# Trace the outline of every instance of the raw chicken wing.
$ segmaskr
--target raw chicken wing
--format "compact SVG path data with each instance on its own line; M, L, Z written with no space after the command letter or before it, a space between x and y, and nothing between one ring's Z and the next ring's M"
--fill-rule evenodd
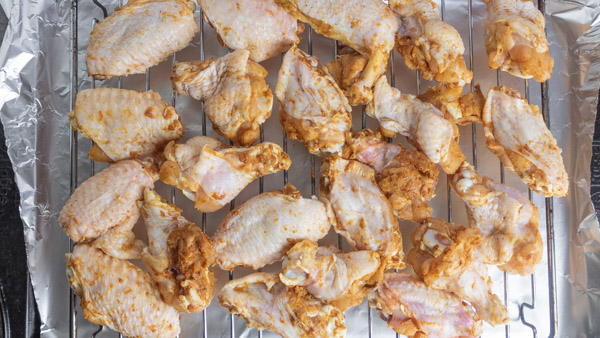
M470 226L479 228L483 237L481 251L487 264L495 264L503 271L525 275L533 273L542 256L543 245L538 228L539 214L536 206L517 190L502 184L498 184L489 178L477 173L469 163L464 162L457 172L450 178L450 185L465 203L467 208L467 214Z
M171 77L174 89L180 94L187 95L204 102L204 111L212 123L214 129L237 145L247 146L252 144L259 139L260 131L260 126L271 114L273 99L272 94L264 79L268 72L259 64L248 59L250 53L245 50L237 50L218 59L211 59L204 61L180 62L175 64Z
M362 55L349 47L339 43L338 48L338 54L336 59L327 63L326 66L327 69L343 92L346 97L350 97L350 91L354 85L360 83L362 74L369 61L367 56ZM372 92L370 89L368 96L372 96ZM349 102L350 104L354 105L358 104L355 102Z
M280 104L280 121L289 138L299 140L308 148L309 152L316 154L327 153L340 153L351 128L351 109L346 98L325 67L320 64L317 58L306 54L294 45L285 55L279 74L275 92L277 98Z
M553 196L567 196L569 180L561 156L561 150L552 134L544 122L537 106L529 104L517 91L502 86L490 89L483 111L484 134L488 148L499 157L506 168L516 173L531 189L548 197Z
M316 243L309 240L305 240L294 245L287 253L283 263L280 278L283 283L289 287L298 286L305 287L308 292L318 299L334 305L342 311L361 303L367 291L367 286L370 282L371 277L377 273L380 265L379 256L376 252L366 250L343 253L336 246L320 247Z
M152 91L144 92L111 88L100 88L80 91L77 95L74 108L69 114L69 120L72 126L86 137L94 141L92 148L89 153L90 158L95 161L112 162L130 158L156 155L160 153L168 142L179 139L184 131L178 115L173 107L161 99L160 95Z
M199 29L194 16L195 2L183 0L129 0L125 6L116 9L114 13L98 23L91 32L86 55L86 64L88 74L96 79L103 79L115 76L123 76L144 73L147 69L166 59L169 55L186 47Z
M316 241L324 237L329 231L331 224L324 204L317 200L302 198L299 192L292 186L288 184L283 191L273 191L261 194L252 198L230 212L219 226L213 238L216 252L217 262L223 270L231 270L237 266L248 266L257 269L282 259L287 251L297 242L306 239Z
M430 103L440 110L443 114L444 118L459 125L467 125L476 122L481 122L481 116L485 101L485 97L481 91L479 84L476 85L473 92L462 95L463 90L462 86L440 84L434 87L431 87L425 92L417 96L424 102Z
M180 189L189 198L194 201L196 209L203 212L212 212L218 210L235 198L247 185L258 178L290 167L291 162L288 155L277 144L266 142L247 148L231 147L222 143L217 139L205 136L197 136L182 144L169 143L164 152L167 161L162 164L160 171L160 179L164 182Z
M111 257L96 249L84 244L75 245L72 253L66 255L67 271L67 278L72 289L80 298L84 316L88 321L108 327L119 332L128 337L175 337L180 333L179 314L174 308L166 304L161 300L160 295L149 275L129 262Z
M332 305L326 304L308 294L304 288L298 287L287 288L280 280L276 273L260 273L255 273L230 281L224 285L218 295L220 304L234 314L244 319L249 327L269 330L285 338L344 337L346 333L346 328L344 323L343 312Z

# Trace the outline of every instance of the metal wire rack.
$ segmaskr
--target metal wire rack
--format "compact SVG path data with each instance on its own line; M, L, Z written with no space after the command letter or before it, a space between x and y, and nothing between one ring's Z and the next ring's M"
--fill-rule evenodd
M555 337L558 327L555 265L553 198L545 198L546 247L547 261L549 337ZM71 83L70 100L72 109L79 86L78 25L83 24L79 20L79 0L71 0ZM90 161L90 177L96 173L96 164L88 158L78 158L79 139L76 131L71 129L70 142L70 188L71 194L78 185L78 161ZM538 337L538 327L527 320L527 309L536 310L536 292L535 273L530 278L531 303L523 302L518 304L518 318L522 324L530 328L533 338ZM473 11L473 0L468 0L468 53L465 57L470 70L474 70ZM70 290L69 319L71 337L77 337L78 328L77 311L77 296ZM548 88L546 83L541 83L541 111L546 123L550 125L550 114L548 102ZM200 7L198 11L200 29L199 38L199 59L205 60L205 43L204 20ZM316 195L317 191L316 172L317 158L310 154L311 195ZM473 123L471 130L472 162L476 169L478 165L477 146L477 127ZM388 72L391 76L391 86L396 87L394 61L397 56L393 51L388 66ZM452 193L447 179L447 220L452 222ZM313 30L308 26L307 39L307 53L313 55ZM203 324L201 329L203 337L208 337L207 308L202 312ZM368 337L372 338L373 328L371 308L367 307ZM508 300L509 281L505 272L503 276L504 299L505 305ZM207 120L203 108L201 118L202 124L201 135L207 135ZM91 0L102 12L104 18L109 14L107 8L98 0ZM439 0L441 18L444 20L446 15L446 0ZM528 79L523 82L525 98L530 99L530 87ZM230 337L235 337L234 315L230 315ZM416 71L415 82L418 95L421 87L421 75ZM367 125L366 113L363 106L360 126L364 129ZM150 68L145 75L145 91L150 90ZM283 130L282 143L283 150L288 152L288 138ZM201 229L206 232L207 222L206 213L201 214ZM171 105L177 109L176 93L171 89ZM264 178L259 178L258 194L264 192ZM545 0L538 0L538 8L545 14ZM289 172L284 170L282 186L289 182ZM505 181L504 169L501 163L499 167L501 183ZM338 46L337 41L333 41L333 57L337 57ZM171 203L175 203L176 195L175 188L171 188ZM505 337L511 337L510 323L505 328ZM502 85L502 74L498 71L496 75L498 85ZM260 141L264 142L264 130L261 124ZM94 337L103 330L101 325L91 336ZM95 17L90 24L92 28L100 20ZM338 234L338 246L342 249L342 238ZM123 81L119 78L116 86L121 89ZM473 93L475 80L472 80L469 89ZM230 210L235 209L235 198L230 204ZM533 200L533 192L528 189L529 200ZM68 249L70 253L74 245L70 240ZM171 58L172 66L176 61L176 53ZM91 87L96 88L96 81L91 79ZM234 279L234 273L229 271L229 280ZM258 337L262 337L262 331L258 331ZM123 0L119 0L119 6L123 5Z

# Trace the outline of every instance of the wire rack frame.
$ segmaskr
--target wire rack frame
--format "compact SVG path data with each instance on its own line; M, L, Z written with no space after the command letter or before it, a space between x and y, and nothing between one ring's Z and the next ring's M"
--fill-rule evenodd
M553 197L545 198L548 292L549 337L554 337L558 330L558 319L555 266L554 219ZM71 0L71 59L70 76L71 80L70 101L70 109L73 108L79 84L78 63L78 23L79 0ZM70 194L78 185L78 132L70 128ZM526 309L534 310L536 302L535 273L530 276L531 296L531 303L518 303L519 319L523 324L531 329L534 338L538 336L537 329L535 325L526 320ZM70 289L69 314L69 337L77 337L77 296ZM469 48L468 63L469 69L473 71L473 0L468 0L468 44ZM550 127L550 114L547 81L541 84L541 111L546 124ZM200 8L199 14L200 36L200 59L205 60L204 27L204 19ZM316 160L315 155L310 155L311 179L311 194L316 195ZM476 125L472 124L472 149L473 165L477 168L478 161L477 156ZM391 77L391 85L395 88L394 60L396 52L392 52L388 66ZM447 203L448 221L452 222L451 188L447 185ZM208 308L202 312L203 320L203 325L202 329L203 337L208 337L207 314ZM368 337L372 338L372 314L369 306L367 313ZM312 29L308 26L308 54L313 55L312 36ZM207 119L202 105L202 136L207 134ZM508 294L508 282L506 273L504 273L504 300L506 304ZM234 316L230 315L230 337L235 338ZM90 0L103 11L104 18L108 15L107 9L97 0ZM287 152L289 139L283 130L282 148ZM440 0L440 17L445 20L445 0ZM150 90L150 68L145 75L145 90ZM524 79L525 97L530 100L529 81ZM418 95L420 90L421 80L420 74L417 70L415 79ZM538 0L538 8L545 16L545 0ZM366 128L366 114L363 106L361 120L361 128ZM206 213L202 213L201 229L206 232ZM288 169L283 171L283 185L287 184L289 179ZM171 95L171 105L176 108L176 95L173 89ZM264 180L261 176L259 180L259 193L264 192ZM504 183L504 168L500 162L500 170L501 182ZM90 159L91 176L95 174L95 163ZM510 324L506 324L505 329L505 336L510 338ZM171 188L171 203L175 203L175 188ZM264 132L262 124L260 130L260 142L264 142ZM337 56L337 41L334 41L333 53L335 59ZM497 76L497 84L501 86L502 80L499 70ZM74 243L69 239L68 252L72 251ZM102 325L91 336L95 338L98 333L102 331ZM342 247L341 235L338 235L338 247ZM235 198L230 204L230 210L235 208ZM474 90L474 81L472 81L469 88L472 93ZM171 58L172 66L176 61L176 53ZM120 77L117 83L118 89L123 85ZM229 280L234 278L233 271L229 271ZM528 189L529 201L533 196L532 191ZM95 18L92 23L92 27L99 22ZM96 82L92 79L92 88L96 88ZM262 338L262 331L258 331L258 337ZM119 5L122 5L123 0L119 0Z

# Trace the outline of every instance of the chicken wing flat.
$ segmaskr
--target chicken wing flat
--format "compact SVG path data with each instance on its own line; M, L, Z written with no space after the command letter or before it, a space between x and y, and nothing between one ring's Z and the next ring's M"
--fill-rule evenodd
M485 43L489 65L493 70L498 68L511 74L525 79L533 78L537 81L542 82L550 78L554 61L549 54L548 44L544 29L545 21L543 14L537 9L533 1L529 0L484 0L486 4L486 15L483 22Z
M147 228L150 246L142 255L143 261L153 279L159 288L163 301L182 312L199 312L209 305L215 291L215 278L213 272L209 269L215 260L215 252L211 240L196 225L190 222L181 215L181 210L174 205L166 203L154 190L146 189L144 193L144 202L139 204Z
M174 89L180 94L187 95L204 102L204 112L212 123L213 129L230 140L237 145L248 146L259 140L260 126L271 114L273 101L272 93L264 79L267 75L267 71L259 64L248 59L250 53L245 50L238 50L219 58L202 61L180 62L175 64L171 77Z
M146 69L155 65L164 60L171 54L186 47L200 29L194 18L195 2L183 0L129 0L125 6L116 9L114 13L98 23L91 32L86 55L86 64L88 74L96 79L103 79L115 76L144 73Z
M106 255L101 251L84 244L75 245L72 253L66 255L67 267L67 278L72 289L80 298L84 316L88 321L108 327L119 332L128 337L175 337L180 333L179 314L174 308L166 304L161 300L159 292L155 288L154 283L148 274L127 261L114 258Z
M536 206L517 190L502 184L498 184L491 179L476 172L471 164L464 162L457 172L450 179L450 185L465 203L467 208L467 214L470 226L479 228L483 237L481 252L487 264L495 264L503 271L525 275L533 273L542 256L543 243L538 229L539 219L539 214Z
M403 219L419 222L431 215L433 209L427 202L435 196L435 188L437 184L439 172L436 166L421 152L407 149L400 145L385 142L380 134L367 129L358 132L354 133L346 148L345 152L349 152L348 156L372 167L375 171L375 178L379 187L390 202L396 216Z
M160 178L163 182L181 189L186 196L195 202L196 209L203 212L212 212L218 210L235 198L247 185L257 178L288 168L291 164L289 157L278 145L268 142L262 143L249 148L233 147L227 146L215 138L204 136L197 136L182 144L169 143L165 149L164 154L167 160L162 165L160 171Z
M567 196L569 181L561 155L562 150L558 146L555 139L545 123L538 107L529 103L517 91L501 86L489 90L483 113L484 133L488 148L499 157L506 168L514 172L533 190L546 196Z
M317 200L302 198L299 192L292 186L288 184L283 191L273 191L261 194L252 198L230 212L219 226L213 238L218 264L223 270L231 270L237 266L248 266L257 269L282 259L287 251L297 242L306 239L316 241L324 237L329 231L331 224L324 204Z
M355 81L346 93L352 105L367 104L372 98L371 89L378 78L385 73L389 54L394 46L394 35L398 30L399 24L398 19L390 9L382 1L374 0L274 0L280 5L300 20L306 22L318 33L332 39L340 41L368 58L368 62L364 68L358 81Z
M452 292L472 304L480 318L493 325L505 324L509 321L506 307L501 302L499 298L491 292L492 284L485 264L478 250L481 243L481 234L477 228L468 228L451 223L447 223L438 219L430 218L423 222L411 236L411 241L414 247L407 256L407 261L428 286Z
M95 142L89 153L90 158L95 161L112 162L130 158L156 155L160 153L166 144L170 141L179 139L183 134L184 130L179 117L174 108L161 99L160 95L152 91L144 92L112 88L99 88L80 91L77 95L74 108L69 114L69 120L72 127Z
M314 298L302 287L288 288L282 283L276 273L260 273L255 273L230 281L224 285L218 295L220 304L234 314L244 319L249 327L269 330L285 338L344 337L346 333L346 328L344 323L343 312L332 305L327 304Z
M422 101L432 104L442 112L444 118L458 125L467 125L476 122L481 122L482 111L485 103L485 99L478 83L472 92L462 95L463 86L439 84L438 86L428 88L428 90L417 97Z
M247 49L250 53L250 58L257 63L282 53L295 44L299 43L300 39L298 35L304 31L304 25L291 15L276 4L274 0L200 0L199 3L205 16L210 24L217 31L219 42L230 49Z
M387 137L392 137L397 133L406 136L411 144L426 155L434 163L439 163L445 173L453 174L465 158L458 144L459 135L457 126L443 118L443 113L432 105L424 102L409 94L403 94L397 89L390 86L384 75L377 81L374 91L374 99L367 107L366 111L368 115L378 120L383 134Z
M327 206L329 211L335 216L334 229L345 238L355 250L371 250L380 254L382 265L382 271L387 269L404 267L402 245L402 239L398 223L390 203L377 185L375 179L375 171L368 166L357 161L331 157L324 160L321 169L320 198Z
M467 70L463 56L465 49L460 34L449 24L441 20L437 6L432 0L390 0L389 4L392 10L400 16L401 20L400 28L396 36L396 48L403 57L406 65L411 69L418 69L422 77L428 80L433 79L441 83L450 83L462 86L471 82L473 75L471 71Z
M369 296L370 305L377 308L388 323L388 326L398 333L413 337L478 337L482 331L482 324L472 309L453 293L428 287L425 283L419 280L417 276L397 273L386 273L383 280Z
M305 287L308 292L318 299L334 305L342 311L361 303L367 291L366 285L370 282L371 277L377 273L380 265L379 256L376 252L364 250L345 253L333 246L319 247L317 243L308 240L304 240L294 245L287 253L282 266L282 271L279 276L282 282L289 287L298 286Z
M275 93L280 105L280 121L289 138L299 140L307 147L308 151L314 154L331 153L341 153L345 141L351 128L351 109L346 98L325 67L320 64L318 58L306 54L294 45L286 54L279 72Z

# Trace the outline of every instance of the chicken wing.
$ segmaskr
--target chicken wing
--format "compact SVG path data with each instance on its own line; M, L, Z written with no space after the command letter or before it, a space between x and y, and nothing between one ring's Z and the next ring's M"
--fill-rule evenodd
M260 126L271 114L273 100L272 93L264 79L268 72L259 64L248 59L250 53L245 50L237 50L218 59L211 59L204 61L180 62L175 64L171 77L174 89L180 94L187 95L204 102L204 112L212 123L214 129L237 145L248 146L259 140Z
M88 74L96 79L103 79L115 76L144 73L146 69L155 65L164 60L171 54L186 47L200 29L194 18L195 2L183 0L129 0L126 5L115 10L115 12L98 23L91 32L86 55L86 64Z
M369 61L369 58L342 44L338 44L338 51L336 60L331 61L326 64L327 69L343 92L346 97L350 97L350 92L353 86L360 83L362 74ZM372 92L370 89L368 96L372 96ZM350 104L354 105L358 104L355 102L349 102Z
M537 9L533 1L529 0L484 0L486 4L486 15L483 22L485 43L489 66L493 69L499 68L515 76L527 79L532 77L537 81L542 82L550 78L554 61L549 54L548 44L544 29L545 21L543 14Z
M212 212L218 210L233 199L249 184L257 178L285 169L289 168L291 162L288 155L277 144L266 142L247 148L231 147L222 143L217 139L205 136L197 136L182 144L169 143L165 149L164 154L167 160L162 165L160 171L160 179L164 182L180 189L189 198L194 201L196 209L203 212Z
M438 219L430 218L423 222L411 236L411 241L414 247L407 256L407 261L428 286L452 292L472 304L480 318L493 325L505 324L509 321L506 307L501 302L499 298L491 292L492 283L482 257L478 250L481 243L481 234L477 228L467 228L451 223L447 223Z
M386 273L383 280L369 296L370 305L377 308L381 313L384 319L388 321L388 326L398 333L413 337L478 337L482 331L482 324L472 309L453 293L428 287L425 283L411 275L396 273Z
M304 31L304 25L276 4L274 0L200 0L199 4L206 19L217 32L219 43L231 49L247 49L250 53L250 58L257 63L282 53L295 44L299 43L300 39L298 35Z
M142 253L142 258L145 265L160 291L163 301L182 312L199 312L209 305L215 290L215 278L213 272L209 269L215 260L214 248L208 236L203 233L196 225L190 222L181 215L181 210L174 205L166 203L154 190L146 189L144 193L144 202L139 204L147 227L150 247Z
M502 184L498 184L489 178L477 173L469 163L464 162L457 172L450 178L450 185L465 203L467 208L467 214L470 226L479 228L483 237L481 252L487 264L495 264L503 271L525 275L533 273L542 256L543 243L538 229L539 215L536 206L517 190Z
M66 255L67 271L67 278L72 289L81 299L81 305L84 317L91 322L109 327L129 337L175 337L180 333L179 314L174 308L161 301L160 295L149 275L129 262L111 257L88 245L80 244L75 246L72 253Z
M346 93L351 105L367 104L372 98L371 89L378 78L385 73L389 54L394 46L394 35L398 30L399 24L398 19L394 14L382 1L375 0L274 0L298 19L308 23L318 33L332 39L341 41L369 59L358 80L354 82Z
M318 299L334 305L343 312L350 307L355 306L361 303L367 291L366 285L370 282L371 277L377 273L380 265L379 256L376 252L364 250L345 253L333 246L319 247L317 243L308 240L304 240L294 245L287 253L282 266L282 271L279 276L282 282L289 287L298 286L305 287L308 292Z
M372 167L375 171L375 178L379 187L391 203L395 215L400 218L419 222L431 215L432 209L427 202L435 196L435 188L437 184L439 172L435 165L421 152L407 149L402 146L385 142L379 133L375 133L368 129L353 134L353 138L349 141L346 150L348 156Z
M465 49L460 34L449 24L441 20L436 3L430 0L390 0L389 4L392 10L400 16L401 22L400 28L396 36L396 48L403 57L406 65L411 69L418 69L422 77L428 80L433 79L441 83L450 83L462 86L471 82L473 75L472 71L467 70L463 56Z
M569 181L561 155L561 150L552 134L544 122L537 106L529 104L517 91L502 86L489 89L483 112L484 133L488 148L499 157L506 168L514 172L533 190L546 196L567 196Z
M413 95L403 94L397 89L390 86L384 75L377 81L374 91L374 99L367 107L366 111L368 115L375 118L379 121L381 130L384 136L392 137L397 133L406 136L411 144L421 151L434 163L439 163L443 170L449 174L454 173L465 158L458 144L459 135L457 126L443 118L443 114L431 104L422 102Z
M218 263L223 270L230 270L241 265L257 269L282 259L287 251L297 242L306 239L316 241L324 237L329 231L331 224L324 204L317 200L302 198L299 192L292 186L288 184L283 191L277 190L261 194L252 198L230 212L218 227L213 239Z
M326 304L307 293L305 289L300 287L288 288L280 280L276 273L260 273L255 273L230 281L224 285L218 295L220 304L234 314L244 319L248 326L271 331L285 338L344 337L346 333L346 329L342 312L334 306Z
M72 127L94 142L89 154L91 159L97 161L112 162L135 157L153 156L160 153L166 144L170 141L179 139L183 134L184 130L179 117L174 108L161 99L160 95L152 91L144 92L112 88L99 88L80 91L77 95L74 108L69 114L69 120Z
M432 104L442 112L444 118L459 125L467 125L476 122L481 122L482 111L485 103L485 99L478 83L472 92L462 95L463 87L461 86L440 84L434 87L431 87L425 92L417 96L424 102Z
M325 153L340 153L351 127L351 109L346 98L325 67L320 64L317 58L306 54L294 45L286 54L279 72L275 93L280 105L280 121L289 138L299 140L308 148L309 152L318 154Z
M357 161L331 157L324 160L321 169L320 198L326 205L329 211L335 216L334 229L346 239L352 247L358 250L371 250L379 253L382 264L382 271L389 268L404 268L402 245L402 239L398 223L390 203L375 182L375 171L368 166Z

